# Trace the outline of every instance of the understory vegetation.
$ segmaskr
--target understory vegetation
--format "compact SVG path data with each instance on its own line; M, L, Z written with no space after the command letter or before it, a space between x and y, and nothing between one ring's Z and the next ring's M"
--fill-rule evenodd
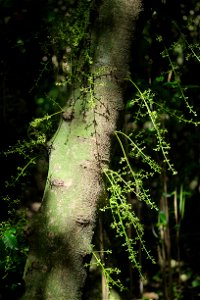
M200 59L199 32L200 22L200 3L195 1L176 3L167 3L167 1L157 1L151 7L149 3L144 4L144 10L141 14L137 33L133 41L132 58L129 77L124 79L127 86L124 101L124 111L113 139L113 148L109 168L101 170L105 184L105 197L100 200L97 226L92 247L92 260L88 267L89 271L84 299L159 299L173 300L186 299L198 299L200 283L199 263L200 249L199 217L200 211L199 195L200 191L200 88L198 75ZM48 153L51 146L48 142L59 125L59 118L63 111L62 107L75 84L81 85L81 96L92 95L82 111L95 105L93 87L95 74L91 71L93 50L90 45L90 25L97 16L98 1L58 1L51 0L42 2L29 0L15 1L0 1L1 26L0 31L1 43L0 58L0 98L1 146L0 159L1 163L0 234L0 299L19 299L24 289L23 272L27 254L30 220L39 209L45 185L48 168ZM70 119L71 114L64 116Z

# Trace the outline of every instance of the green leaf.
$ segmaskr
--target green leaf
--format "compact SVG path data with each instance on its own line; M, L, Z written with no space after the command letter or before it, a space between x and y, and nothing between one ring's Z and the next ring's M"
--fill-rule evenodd
M163 75L156 77L156 81L159 82L163 82L165 79Z
M196 279L197 280L193 280L192 283L192 287L195 288L200 286L200 280Z
M159 212L158 225L161 226L166 226L168 222L167 219L166 214L162 211Z
M184 217L185 211L185 193L183 191L183 186L181 185L180 191L180 195L179 208L181 219L185 218Z
M7 230L3 233L2 239L4 243L6 248L13 249L17 249L17 243L16 232L16 228L11 228Z
M131 99L132 100L128 100L126 104L126 109L129 109L133 107L134 103L135 102Z

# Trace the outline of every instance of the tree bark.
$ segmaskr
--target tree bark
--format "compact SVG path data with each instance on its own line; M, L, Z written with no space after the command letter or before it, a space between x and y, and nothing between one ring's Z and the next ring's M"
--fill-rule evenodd
M91 43L94 50L93 64L91 71L92 82L89 94L85 97L78 88L74 90L66 104L58 129L51 142L51 151L49 159L49 172L41 208L34 222L34 228L30 243L30 252L26 264L25 275L26 291L22 299L31 299L80 300L86 277L86 269L84 265L90 256L92 250L91 245L95 223L98 203L104 195L104 186L102 176L103 170L109 163L112 136L116 127L120 112L123 108L124 82L128 75L129 70L130 50L136 21L141 9L140 0L103 0L99 7L98 15L93 26Z

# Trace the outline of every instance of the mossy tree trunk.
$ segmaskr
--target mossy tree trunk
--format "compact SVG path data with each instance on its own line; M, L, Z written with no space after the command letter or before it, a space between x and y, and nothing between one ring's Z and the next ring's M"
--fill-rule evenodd
M124 83L129 71L130 50L136 21L141 8L139 0L103 0L98 9L98 16L94 22L92 32L92 48L95 49L91 73L92 83L88 95L83 97L79 88L75 89L68 100L57 131L52 140L51 151L49 161L49 171L41 209L35 220L33 234L30 242L31 248L27 261L25 273L26 291L22 299L31 299L80 300L87 273L84 265L91 253L91 245L95 224L98 203L104 195L104 187L102 177L103 169L109 164L112 136L114 132L120 112L123 108Z

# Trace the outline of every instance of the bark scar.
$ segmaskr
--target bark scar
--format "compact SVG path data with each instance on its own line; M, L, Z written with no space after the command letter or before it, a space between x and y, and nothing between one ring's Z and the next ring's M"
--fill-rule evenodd
M81 226L85 227L89 225L91 222L91 220L87 218L86 218L83 216L78 216L76 219L76 223Z
M52 180L51 181L51 186L60 187L61 186L65 186L65 184L64 180L62 180L57 178Z
M74 117L74 109L71 107L68 108L64 111L63 111L62 115L63 119L67 122L71 121Z
M53 187L64 187L69 188L71 186L72 182L72 180L70 179L66 181L63 180L58 178L53 178L55 179L50 180L50 185L51 189Z

